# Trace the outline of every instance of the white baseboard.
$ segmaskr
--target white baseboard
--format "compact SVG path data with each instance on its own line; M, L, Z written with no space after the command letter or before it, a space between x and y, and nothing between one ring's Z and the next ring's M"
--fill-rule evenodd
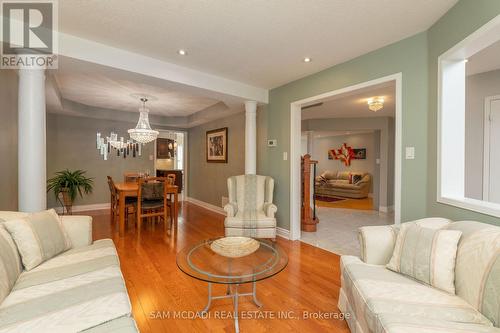
M80 212L98 210L109 210L110 208L110 203L101 203L99 204L80 205L76 205L72 207L72 211L75 212ZM63 208L61 207L54 207L57 213L63 213Z
M290 231L286 229L279 227L276 228L276 233L278 237L281 237L288 240L290 239Z
M214 212L217 213L225 215L225 212L223 208L215 205L210 204L200 200L195 199L191 197L185 197L186 201Z
M394 206L379 206L379 211L382 212L386 213L393 212L394 210Z

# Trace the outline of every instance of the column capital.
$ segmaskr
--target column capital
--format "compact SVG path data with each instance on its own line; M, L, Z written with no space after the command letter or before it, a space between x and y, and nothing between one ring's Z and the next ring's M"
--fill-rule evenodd
M255 101L245 101L245 111L248 113L255 113L257 109L257 102Z

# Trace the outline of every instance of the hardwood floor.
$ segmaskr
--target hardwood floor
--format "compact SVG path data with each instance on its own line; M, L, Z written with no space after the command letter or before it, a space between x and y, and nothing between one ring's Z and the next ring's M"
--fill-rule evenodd
M223 216L189 203L184 203L181 208L178 225L170 235L166 235L162 225L152 226L146 224L139 237L134 226L129 226L123 238L118 237L118 226L111 225L109 212L105 211L85 212L93 217L93 239L112 238L117 248L131 301L134 317L141 332L234 332L233 319L227 315L233 310L231 300L227 299L213 301L209 319L175 318L175 312L190 317L206 305L207 295L207 284L185 275L176 267L176 253L183 247L210 237L223 236ZM240 316L240 332L349 332L345 321L331 318L339 313L337 304L340 285L339 256L298 241L293 242L278 238L278 243L288 252L289 264L285 270L273 277L258 283L257 294L263 306L257 314L258 309L249 298L240 298L240 311L246 312L247 318ZM316 316L327 314L331 317L327 319L318 318L303 319L303 312ZM224 293L224 286L215 286L214 295ZM286 313L296 318L275 318ZM243 292L251 286L241 286ZM158 320L160 314L165 317Z
M317 200L316 201L317 206L323 207L334 208L342 208L362 210L373 210L373 198L355 199L351 199L349 198L345 200L332 202L328 202Z

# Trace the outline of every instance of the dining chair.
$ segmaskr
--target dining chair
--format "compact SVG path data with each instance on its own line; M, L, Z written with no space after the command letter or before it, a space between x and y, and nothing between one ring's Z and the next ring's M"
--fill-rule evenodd
M169 184L174 185L175 185L176 179L176 174L167 174L167 179L169 182Z
M107 180L111 196L110 204L110 208L111 222L115 223L115 221L119 216L119 196L116 189L114 182L111 176L107 176ZM125 203L125 219L127 222L129 214L135 214L135 209L136 199L134 198L127 197Z
M168 209L167 184L167 178L163 177L152 177L148 178L139 178L138 183L137 210L137 214L138 230L141 230L143 219L158 218L163 219L165 227L167 230ZM171 217L169 227L171 229L172 221L172 216Z
M136 183L141 176L140 174L135 172L136 173L124 173L124 182L129 183Z

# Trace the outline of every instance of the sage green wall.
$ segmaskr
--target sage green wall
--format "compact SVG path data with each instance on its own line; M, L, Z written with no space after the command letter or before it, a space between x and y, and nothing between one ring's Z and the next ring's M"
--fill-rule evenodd
M428 187L428 214L435 216L444 216L455 220L470 219L495 224L500 224L500 219L447 205L437 203L436 199L437 177L437 91L438 65L438 57L447 50L468 36L490 20L500 14L500 1L496 0L463 0L459 2L428 31L429 49L429 80L428 84L429 94L429 111L428 124L429 132Z
M18 140L17 131L17 97L18 77L16 71L4 69L0 71L0 149L1 156L0 161L0 210L17 210L18 205L17 184L17 144Z
M416 150L416 160L402 160L402 221L425 217L427 208L427 145L428 71L427 36L424 32L315 74L274 89L270 91L270 101L268 107L268 139L278 139L278 147L266 148L267 164L262 172L275 178L275 201L278 207L277 220L280 227L289 229L290 161L283 161L282 154L290 151L290 102L397 73L402 72L403 146L414 146Z
M222 206L222 196L227 197L227 178L236 175L244 174L245 168L245 115L243 111L238 114L206 123L189 129L188 134L188 149L189 161L188 168L189 172L188 185L188 196L195 199L220 207ZM217 129L225 127L228 127L228 163L207 163L206 158L206 131Z
M143 147L142 157L124 159L111 153L107 161L103 160L96 149L95 142L96 132L107 133L113 131L121 135L125 135L127 130L136 124L125 122L51 114L47 114L47 178L52 177L55 172L65 169L75 170L80 169L87 171L87 176L94 178L94 188L93 193L83 198L77 197L75 205L83 205L109 203L110 195L106 176L110 175L117 181L123 181L123 174L126 172L154 170L153 161L149 160L149 155L154 155L154 143L149 143ZM47 199L48 208L59 206L54 197L53 193L49 193Z

